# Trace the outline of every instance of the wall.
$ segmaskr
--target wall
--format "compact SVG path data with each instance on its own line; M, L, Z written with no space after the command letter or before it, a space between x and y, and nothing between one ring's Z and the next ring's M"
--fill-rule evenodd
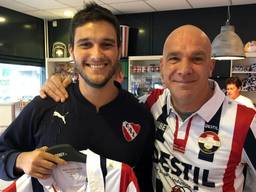
M129 45L129 55L157 55L161 54L164 41L170 31L183 24L193 24L203 29L207 33L211 40L219 34L221 25L224 25L227 19L227 7L217 7L213 8L206 8L186 10L180 10L159 12L143 13L135 14L117 15L118 18L121 24L130 26L131 29ZM235 26L236 33L240 36L244 43L254 39L256 41L256 26L252 18L252 14L256 9L256 4L250 4L252 5L234 6L230 6L231 16L231 24ZM66 19L62 20L57 20L57 27L53 27L52 20L48 22L50 46L50 50L54 41L62 41L68 45L68 36L70 20Z
M139 14L118 15L117 16L121 24L130 26L129 39L129 48L128 53L130 56L149 55L156 54L152 52L152 48L154 44L154 38L152 30L154 30L155 27L152 22L153 21L154 13L143 13Z
M121 24L129 25L130 27L138 29L143 29L145 33L138 33L137 37L137 41L134 41L134 34L131 34L132 36L130 44L135 44L136 48L130 51L129 55L157 55L161 54L164 41L170 31L181 25L186 24L192 24L197 26L204 30L208 35L211 40L219 34L221 25L224 25L227 19L227 7L218 7L216 8L207 8L186 10L166 11L163 12L145 13L138 14L120 15L117 16ZM256 9L256 3L251 5L237 6L230 6L231 16L231 24L235 26L235 31L241 38L244 43L248 42L250 40L256 40L256 26L252 17L252 13L254 13Z
M206 8L186 10L165 11L163 12L146 13L123 15L117 15L120 23L130 26L133 30L131 31L129 45L129 55L162 55L162 49L165 39L171 31L180 26L186 24L192 24L197 26L204 30L212 41L220 32L221 25L225 25L227 18L227 7L218 7L214 8ZM245 44L247 42L251 40L256 40L256 26L251 18L252 13L256 10L256 4L254 5L232 6L230 8L231 18L230 23L235 26L235 30ZM225 84L226 80L230 75L230 61L217 61L215 67L212 78L217 81L222 89L225 89Z
M225 25L227 18L227 7L216 7L214 8L206 8L186 10L180 10L159 12L143 13L135 14L117 15L118 18L121 24L130 26L129 47L129 56L144 55L160 55L162 52L162 47L167 36L173 29L184 24L192 24L198 26L206 32L212 41L220 32L221 25ZM256 4L250 4L252 5L234 6L230 6L231 18L230 23L235 26L235 30L242 40L245 43L251 40L256 40L256 26L252 18L252 14L256 9ZM54 41L62 41L68 45L68 33L70 20L58 20L58 26L53 28L51 20L49 23L49 28L50 50ZM224 89L225 80L230 74L230 61L227 65L223 65L219 61L216 65L216 69L212 78L219 80Z

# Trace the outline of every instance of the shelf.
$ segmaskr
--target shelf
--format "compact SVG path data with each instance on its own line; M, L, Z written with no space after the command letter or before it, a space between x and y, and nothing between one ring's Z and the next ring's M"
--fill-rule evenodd
M129 65L128 72L129 73L128 78L128 90L132 93L137 97L143 95L152 89L158 87L162 84L159 70L160 60L162 57L162 55L153 55L151 56L129 56L128 61L129 61Z
M159 59L163 56L161 55L154 55L150 56L129 56L129 61L146 61L151 60L149 61L155 60L156 61L161 60Z
M236 76L240 78L242 82L242 91L241 89L242 95L243 95L249 98L255 103L256 103L256 91L254 91L256 88L256 79L255 81L256 73L255 69L256 59L256 53L245 53L245 59L241 60L231 61L231 71L230 76Z
M256 74L256 72L252 71L232 71L233 74Z
M134 73L136 72L131 72L130 75L155 75L153 74L158 75L159 75L160 72L158 71L154 71L156 72L140 72Z
M55 73L56 67L58 65L68 65L72 63L74 61L70 58L72 57L67 57L65 58L46 58L46 78L48 78L53 74Z
M248 58L252 57L256 57L256 53L254 52L250 52L252 53L245 53L245 56Z
M72 61L71 57L66 57L68 58L46 58L46 61L49 62L71 62Z
M256 93L256 91L251 91L245 90L241 90L241 92L254 93Z

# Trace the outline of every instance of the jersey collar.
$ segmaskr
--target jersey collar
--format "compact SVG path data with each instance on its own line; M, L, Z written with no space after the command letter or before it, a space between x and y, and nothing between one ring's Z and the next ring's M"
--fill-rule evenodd
M222 91L217 83L218 82L212 81L214 80L209 80L209 83L214 90L214 93L212 97L196 112L195 113L202 117L206 122L210 121L210 120L214 115L217 111L223 102L225 98L225 94ZM165 90L166 94L167 114L171 114L173 112L176 114L175 110L171 102L171 95L170 91L166 88Z
M225 98L225 95L217 83L218 82L212 81L214 80L209 80L209 83L213 85L214 91L214 93L212 97L199 109L196 113L200 116L207 122L209 122L211 119L216 113L221 106Z

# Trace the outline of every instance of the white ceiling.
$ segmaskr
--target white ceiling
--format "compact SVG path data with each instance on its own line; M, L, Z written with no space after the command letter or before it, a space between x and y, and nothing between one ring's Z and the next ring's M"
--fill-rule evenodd
M133 13L148 12L183 9L188 9L209 7L213 7L233 5L256 4L256 0L94 0L97 3L109 9L115 14L122 14ZM0 6L1 6L21 12L27 14L44 19L52 20L53 19L70 18L70 16L65 16L64 11L68 10L74 13L78 10L82 8L84 3L90 2L91 0L0 0Z

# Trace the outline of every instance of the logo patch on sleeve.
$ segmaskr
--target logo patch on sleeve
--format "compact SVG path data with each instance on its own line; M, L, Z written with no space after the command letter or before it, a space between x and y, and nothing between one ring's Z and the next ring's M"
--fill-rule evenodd
M125 120L122 124L122 130L124 137L126 140L126 141L130 142L135 139L137 135L138 135L141 128L142 127L138 124L134 123L130 123L126 121Z

